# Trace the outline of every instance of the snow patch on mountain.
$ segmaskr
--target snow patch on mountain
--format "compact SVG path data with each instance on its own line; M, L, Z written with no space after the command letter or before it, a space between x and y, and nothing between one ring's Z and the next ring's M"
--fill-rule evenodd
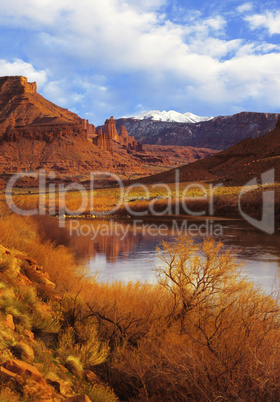
M131 118L135 119L140 120L148 120L159 121L168 122L191 123L196 123L213 119L213 117L198 116L193 114L189 112L182 114L178 112L171 110L167 112L168 111L163 111L161 112L157 110L151 110L153 111L146 112L137 116L134 116Z

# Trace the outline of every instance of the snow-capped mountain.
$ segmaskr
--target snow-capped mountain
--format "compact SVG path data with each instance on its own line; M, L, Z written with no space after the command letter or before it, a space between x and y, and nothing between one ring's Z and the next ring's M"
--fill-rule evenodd
M198 116L193 114L189 112L182 114L178 112L171 110L167 112L168 111L163 111L161 112L157 110L151 110L153 111L146 112L137 116L133 116L132 118L139 120L148 120L159 121L168 122L191 123L196 123L204 121L208 121L212 119L213 117Z
M174 145L189 146L219 150L225 149L249 137L255 138L267 133L275 128L276 123L280 114L272 113L243 112L230 116L219 116L207 121L193 122L184 122L156 120L152 119L153 112L149 112L151 115L145 118L146 113L136 118L121 118L116 120L117 127L118 131L124 124L130 136L134 136L136 140L141 140L143 144Z

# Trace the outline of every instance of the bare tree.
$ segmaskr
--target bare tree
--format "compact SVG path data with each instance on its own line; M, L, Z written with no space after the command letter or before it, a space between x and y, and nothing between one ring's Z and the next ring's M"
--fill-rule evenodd
M226 295L232 294L238 289L245 284L240 275L240 266L234 260L229 250L221 252L223 244L220 242L216 243L213 239L207 239L201 244L197 244L189 237L181 236L176 242L172 243L163 242L163 249L158 249L159 253L159 257L163 264L156 267L155 271L160 285L173 295L174 303L172 307L172 313L173 317L180 318L181 325L183 331L186 314L195 310L198 312L206 308L213 310L223 294L224 301Z

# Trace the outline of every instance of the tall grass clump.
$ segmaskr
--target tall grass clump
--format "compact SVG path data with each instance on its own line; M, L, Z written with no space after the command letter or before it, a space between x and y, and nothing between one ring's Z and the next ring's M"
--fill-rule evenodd
M18 250L35 260L39 265L44 267L44 269L49 275L51 281L55 282L58 291L68 291L72 289L74 293L81 285L83 274L83 267L77 266L74 255L70 249L50 239L42 239L40 235L38 223L30 217L24 217L13 214L3 216L0 220L0 244L8 248ZM8 269L6 261L2 266L2 270Z
M75 334L73 328L68 328L68 330L63 333L59 340L58 354L62 361L68 364L69 362L69 356L75 357L79 362L82 368L85 369L104 363L108 359L109 349L107 343L102 343L98 340L97 333L94 327L92 325L91 332L87 339L82 342L77 342L75 338Z

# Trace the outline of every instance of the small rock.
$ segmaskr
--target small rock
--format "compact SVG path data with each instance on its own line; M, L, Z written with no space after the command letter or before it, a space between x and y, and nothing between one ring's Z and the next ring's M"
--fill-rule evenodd
M6 320L4 322L3 320L3 325L7 328L8 328L14 331L15 330L15 326L13 320L13 316L11 314L7 314L6 316Z
M37 402L53 402L52 391L48 386L44 386L31 379L27 379L25 383L24 388L24 393L26 393L31 400L33 400Z
M0 367L0 376L1 382L4 381L8 381L17 377L17 374L14 373L8 370L3 367Z
M54 388L57 393L62 395L64 396L71 395L71 387L69 383L59 379L60 380L55 380L50 378L46 378L46 380L47 384L48 384Z
M10 255L11 253L11 252L2 246L0 246L0 253L3 255Z
M90 370L86 370L84 373L84 376L88 382L93 383L100 383L100 381L96 374Z
M68 372L68 369L62 365L59 365L60 370L65 374Z
M33 259L29 257L19 254L15 255L16 258L26 262L30 265L36 264L36 261Z
M38 402L53 402L52 391L36 368L29 364L16 359L12 359L14 360L9 360L1 364L0 369L0 377L2 381L9 381L12 379L16 381L19 386L23 387L23 392L34 400Z
M47 385L41 374L35 367L28 363L21 361L17 359L11 359L2 363L1 366L2 367L11 372L21 376L25 376L29 377L35 381L43 386L47 387Z
M34 333L31 331L26 329L25 328L24 333L30 340L34 340Z
M26 277L28 276L26 276L21 273L20 273L17 278L18 283L22 285L27 286L32 285L33 282Z
M56 286L55 284L48 279L47 278L43 278L42 283L45 283L43 284L49 288L49 289L53 290Z
M10 347L10 349L16 357L22 360L26 360L30 362L34 361L34 352L32 348L28 345L24 343L20 342Z

